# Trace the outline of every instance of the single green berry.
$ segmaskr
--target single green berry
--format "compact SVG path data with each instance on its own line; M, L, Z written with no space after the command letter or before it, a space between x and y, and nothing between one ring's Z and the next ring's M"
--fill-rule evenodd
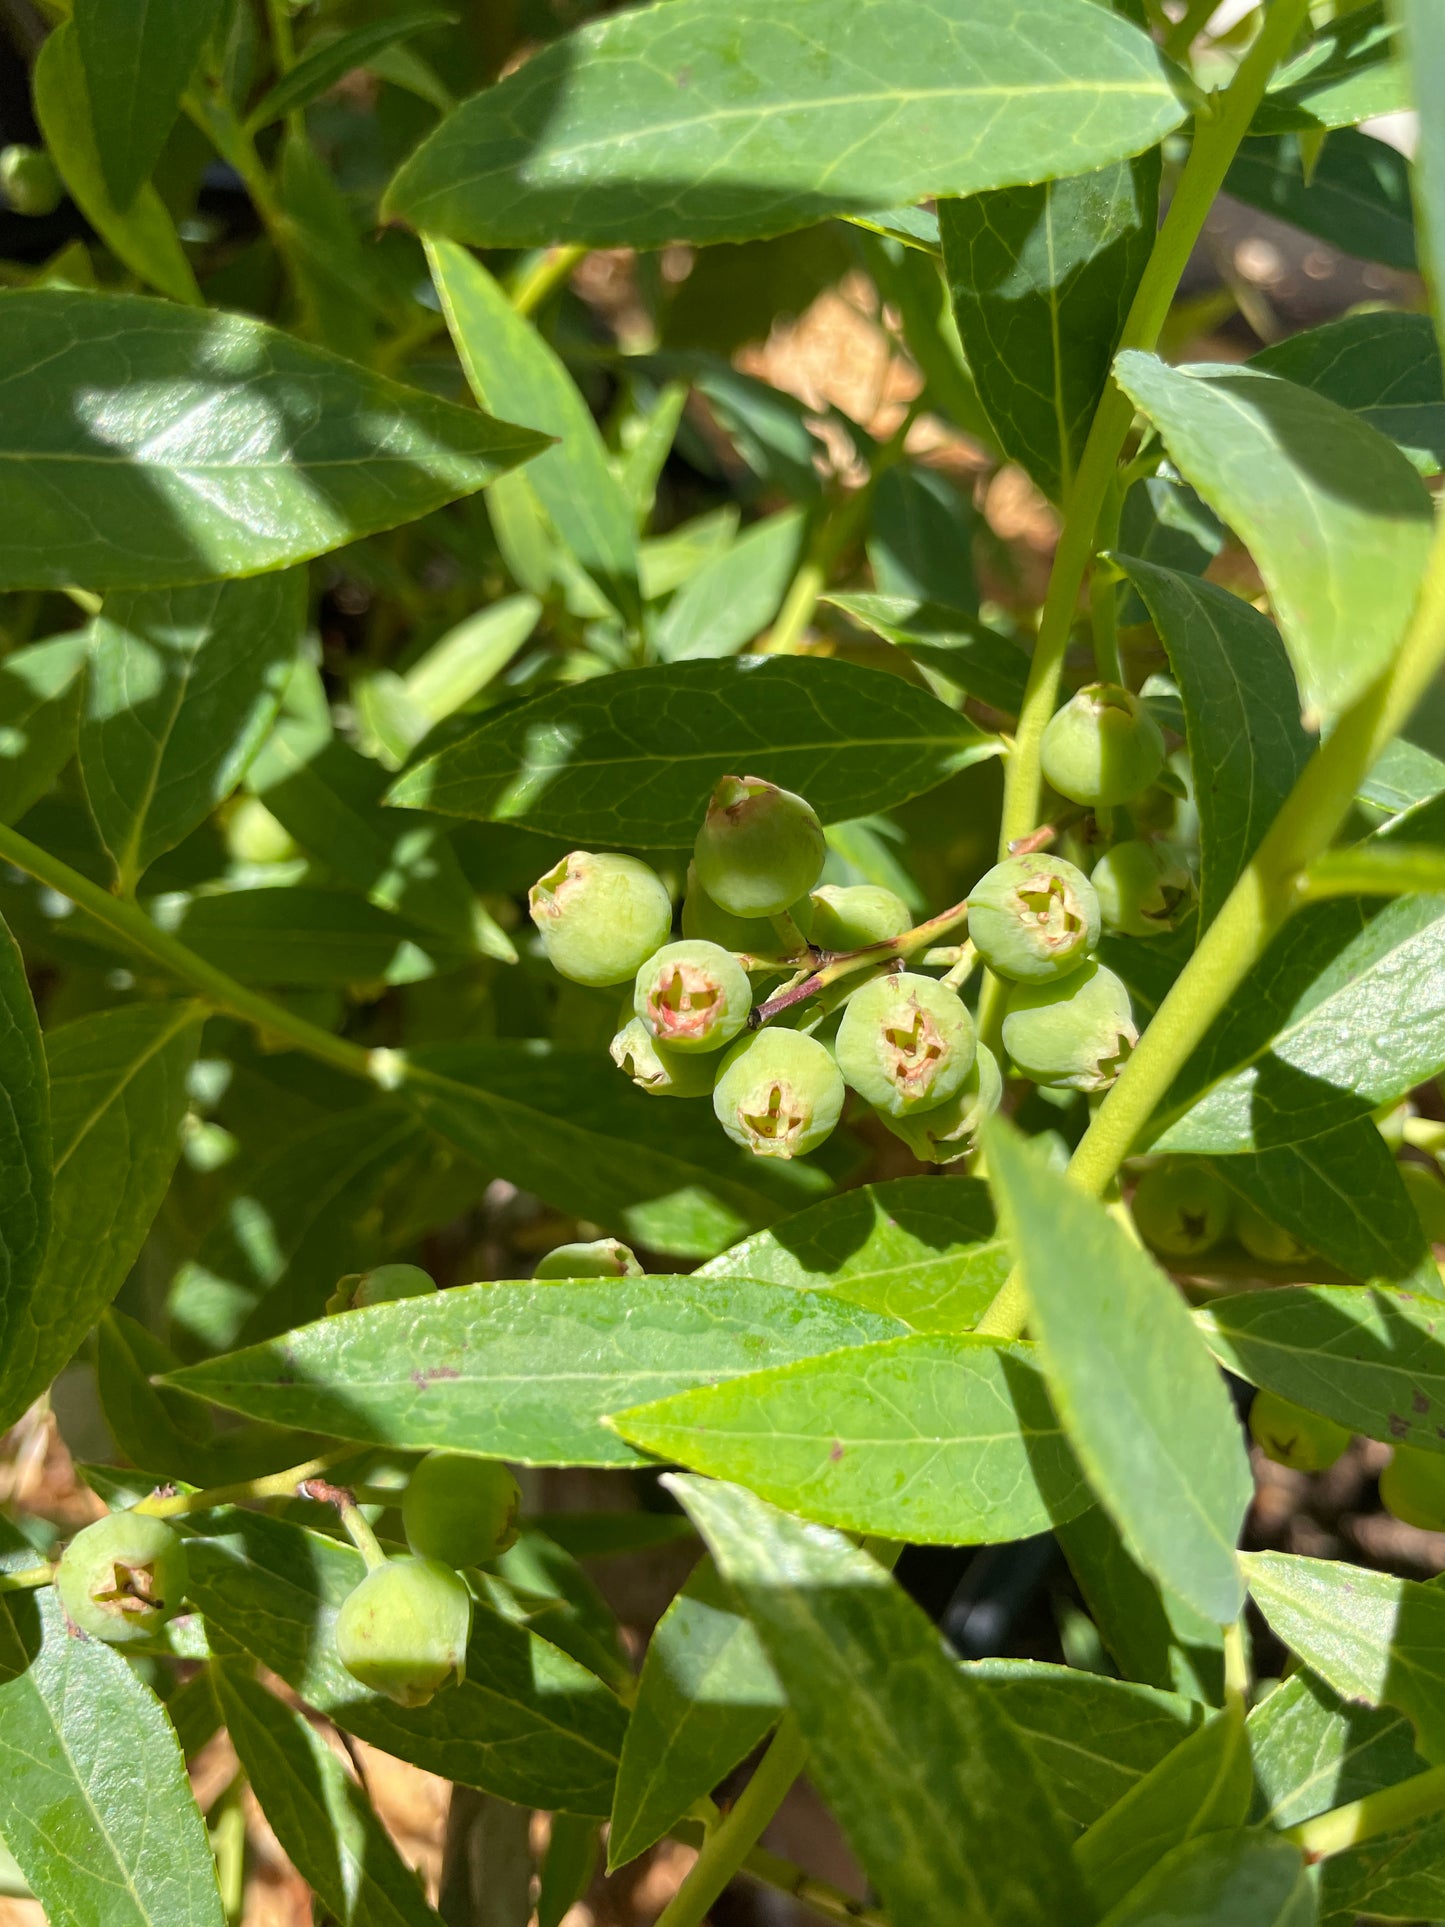
M1126 987L1114 973L1093 960L1066 977L1049 983L1017 985L1009 999L1002 1026L1002 1042L1019 1073L1046 1087L1094 1092L1105 1089L1113 1082L1138 1040Z
M902 972L877 976L853 994L844 1011L834 1047L837 1064L847 1084L878 1110L893 1117L934 1108L958 1091L974 1063L977 1037L971 1015L956 992L922 973Z
M549 960L561 976L589 986L606 986L625 982L667 940L671 927L671 903L666 887L648 865L627 855L570 852L529 891L529 908Z
M1041 742L1041 762L1045 778L1058 793L1089 808L1123 803L1155 783L1164 765L1166 745L1161 729L1140 699L1119 684L1095 683L1080 689L1048 722Z
M723 909L710 898L697 881L695 863L689 862L680 924L684 938L712 943L733 953L752 956L776 956L782 951L778 935L769 919L737 916ZM791 906L794 914L799 906Z
M409 1709L426 1704L443 1685L463 1682L472 1616L472 1597L465 1583L451 1567L431 1558L401 1555L369 1570L340 1606L335 1625L336 1652L348 1672L361 1683Z
M608 1048L613 1061L639 1088L654 1096L691 1097L703 1096L711 1092L717 1063L711 1055L690 1054L670 1049L657 1041L640 1018L629 1015Z
M1085 961L1098 941L1101 909L1094 888L1082 871L1064 859L1040 853L1006 859L984 875L970 892L968 933L984 963L999 976L1021 982L1041 982L1067 975Z
M1249 1429L1254 1440L1270 1460L1306 1473L1326 1470L1338 1460L1350 1442L1350 1430L1325 1417L1305 1410L1271 1391L1258 1390L1249 1413Z
M1193 891L1193 878L1181 852L1169 844L1132 839L1112 846L1097 862L1091 876L1105 926L1128 936L1147 937L1170 932L1188 907Z
M1436 1172L1414 1162L1402 1162L1397 1167L1425 1235L1431 1244L1445 1244L1445 1188Z
M840 886L824 885L813 891L809 900L811 912L807 934L814 945L823 951L850 952L900 935L912 926L912 915L900 897L883 886L867 885Z
M938 1164L951 1163L975 1151L982 1126L998 1108L1002 1095L1002 1076L992 1051L980 1043L970 1072L954 1096L936 1108L896 1116L880 1113L886 1128L905 1143L920 1161Z
M1268 1218L1251 1204L1239 1199L1236 1203L1234 1230L1239 1243L1248 1253L1264 1262L1275 1265L1294 1265L1303 1262L1309 1255L1308 1249L1291 1233Z
M382 1265L363 1273L348 1274L339 1279L335 1290L326 1303L326 1311L331 1314L432 1294L438 1289L434 1279L422 1268L408 1264L395 1263Z
M415 1555L454 1567L473 1567L494 1558L515 1542L522 1495L516 1479L506 1464L439 1449L428 1453L412 1471L402 1500L402 1517L408 1546Z
M764 918L780 914L811 891L822 871L826 850L822 827L812 807L802 798L757 777L726 776L716 785L694 847L696 879L715 904L739 917Z
M295 859L302 853L291 834L259 797L247 796L240 799L226 822L225 837L230 855L236 862L257 865L272 865Z
M685 940L668 944L651 956L637 971L634 992L634 1012L657 1041L679 1053L716 1051L736 1037L745 1025L752 1002L751 987L745 970L731 953L712 943Z
M186 1550L181 1539L164 1520L133 1511L111 1513L78 1532L59 1561L55 1583L68 1617L80 1630L117 1646L149 1639L181 1609L188 1582Z
M828 1137L840 1118L845 1092L843 1076L827 1047L806 1033L772 1026L752 1034L736 1044L725 1059L713 1093L714 1113L732 1141L755 1154L786 1159L812 1151Z
M1168 1257L1183 1258L1197 1256L1213 1248L1228 1233L1234 1217L1234 1198L1225 1184L1207 1164L1195 1159L1152 1166L1140 1178L1130 1205L1134 1221L1146 1243Z
M614 1238L604 1238L594 1241L568 1243L555 1247L538 1260L533 1275L540 1280L631 1277L643 1275L643 1267L629 1247Z
M42 217L53 213L65 197L64 185L49 153L44 148L16 143L0 149L0 190L12 211L23 216Z
M1397 1446L1390 1461L1380 1475L1379 1490L1382 1503L1394 1517L1407 1524L1428 1531L1445 1532L1445 1455Z

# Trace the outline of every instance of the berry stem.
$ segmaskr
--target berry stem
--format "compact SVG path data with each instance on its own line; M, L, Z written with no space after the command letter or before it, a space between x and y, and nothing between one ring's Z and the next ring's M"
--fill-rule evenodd
M353 1454L355 1447L347 1447L270 1475L187 1493L153 1494L139 1502L132 1510L146 1515L167 1518L205 1511L224 1505L265 1498L297 1496L300 1485L315 1478L342 1458Z
M51 1564L42 1564L16 1571L0 1573L0 1593L36 1589L52 1583L55 1569Z
M884 939L849 953L824 953L818 967L756 1008L750 1013L749 1028L756 1030L783 1012L805 1002L839 980L857 971L906 957L916 950L925 949L967 920L968 904L966 899L894 938Z
M335 1501L342 1526L355 1547L362 1556L369 1572L387 1564L386 1555L370 1525L360 1510L353 1495L344 1492Z
M807 1749L794 1714L785 1715L750 1781L726 1816L706 1836L698 1857L685 1880L657 1922L655 1927L700 1927L713 1903L745 1862L787 1792L806 1763Z

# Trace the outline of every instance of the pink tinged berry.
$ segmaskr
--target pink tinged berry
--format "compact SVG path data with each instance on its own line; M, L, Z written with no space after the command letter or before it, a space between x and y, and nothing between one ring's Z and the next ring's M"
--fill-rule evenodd
M684 940L665 945L637 971L633 1009L649 1033L664 1048L680 1053L717 1051L737 1036L744 1027L751 1005L751 987L745 970L730 952L705 941Z

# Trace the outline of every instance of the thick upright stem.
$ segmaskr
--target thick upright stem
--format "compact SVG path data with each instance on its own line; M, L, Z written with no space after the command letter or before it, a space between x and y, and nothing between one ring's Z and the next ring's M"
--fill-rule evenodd
M745 1862L786 1793L805 1765L807 1749L794 1715L787 1714L779 1726L773 1740L736 1804L706 1839L697 1860L680 1889L657 1922L655 1927L699 1927L716 1899Z

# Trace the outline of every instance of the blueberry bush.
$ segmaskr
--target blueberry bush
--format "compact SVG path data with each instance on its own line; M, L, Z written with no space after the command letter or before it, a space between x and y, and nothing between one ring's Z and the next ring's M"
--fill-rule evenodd
M1254 1477L1310 1479L1368 1451L1400 1530L1445 1526L1445 541L1432 531L1445 413L1429 261L1445 259L1445 13L1437 0L481 0L0 0L0 1309L0 1416L12 1465L60 1430L84 1484L65 1522L14 1504L0 1520L0 1826L7 1886L68 1927L215 1927L250 1916L245 1800L254 1799L328 1924L578 1927L610 1876L675 1843L660 1927L816 1918L879 1927L1258 1927L1445 1918L1445 1591L1440 1580L1260 1546ZM1199 291L1200 238L1223 206L1253 208L1395 277L1293 331L1236 276ZM840 285L905 381L891 412L798 398L748 346ZM1007 1575L1053 1561L1054 1632L960 1652L917 1583L919 1548ZM353 1740L441 1776L453 1803L440 1886L424 1887L377 1813ZM867 1884L847 1892L762 1844L800 1775L819 1792ZM979 507L1001 480L1051 529L1031 571ZM233 1764L202 1814L185 1767L224 1728ZM624 1612L617 1573L667 1571L655 1612Z

